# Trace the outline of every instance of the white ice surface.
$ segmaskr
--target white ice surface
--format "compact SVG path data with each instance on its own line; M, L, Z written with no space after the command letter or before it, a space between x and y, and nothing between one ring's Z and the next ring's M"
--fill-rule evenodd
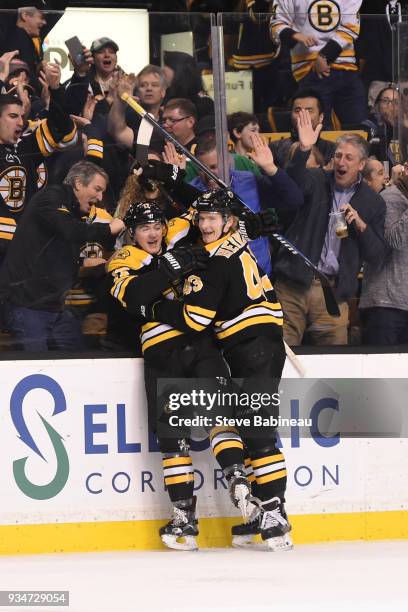
M233 610L237 612L271 611L276 612L327 612L344 610L348 612L408 612L408 541L391 541L387 542L355 542L297 546L292 552L276 553L253 550L215 549L192 552L164 551L72 554L0 557L0 590L70 590L70 608L45 607L17 608L0 607L0 611L83 612L192 612Z

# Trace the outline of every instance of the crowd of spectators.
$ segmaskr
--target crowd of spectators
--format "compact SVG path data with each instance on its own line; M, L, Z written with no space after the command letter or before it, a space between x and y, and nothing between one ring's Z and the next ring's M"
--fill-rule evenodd
M230 186L254 212L269 208L275 211L277 229L286 236L329 278L341 310L339 319L327 314L320 279L298 258L264 237L251 244L258 261L273 281L285 315L284 335L288 344L346 345L353 344L396 345L408 339L407 261L408 169L408 117L405 95L392 80L392 68L384 58L375 64L376 45L370 45L372 24L383 45L391 44L391 26L398 18L398 2L379 2L376 20L359 19L360 1L346 1L334 14L319 13L319 2L263 1L247 0L228 7L242 12L226 22L226 70L247 69L253 75L253 112L239 111L228 114ZM169 219L186 211L191 200L189 189L204 191L218 186L154 128L148 150L137 143L141 118L122 101L124 92L134 97L169 134L215 174L219 175L219 144L216 139L214 102L205 89L201 75L211 69L210 37L196 56L180 51L163 51L160 66L152 62L134 73L125 73L120 66L121 42L103 32L77 57L71 58L72 76L62 84L60 65L44 61L43 39L48 17L44 0L26 0L13 15L13 23L0 37L0 280L2 347L30 350L101 348L135 349L131 318L116 311L104 288L105 265L114 250L126 242L122 220L134 201L156 200ZM337 213L344 212L345 235L336 234Z

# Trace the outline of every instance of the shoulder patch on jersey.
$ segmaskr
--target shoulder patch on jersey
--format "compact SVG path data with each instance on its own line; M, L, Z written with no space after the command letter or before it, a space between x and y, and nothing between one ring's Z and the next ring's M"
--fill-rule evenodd
M115 259L125 259L131 256L131 254L129 250L124 248L125 249L120 250L115 256Z
M117 266L122 266L125 262L126 266L134 270L138 270L141 268L150 264L153 258L153 256L138 248L130 245L122 248L114 254L108 265L108 271L114 270Z

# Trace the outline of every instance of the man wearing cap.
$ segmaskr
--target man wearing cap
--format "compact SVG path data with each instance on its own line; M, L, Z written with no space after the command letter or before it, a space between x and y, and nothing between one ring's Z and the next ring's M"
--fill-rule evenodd
M108 114L110 107L110 103L107 98L112 77L118 68L117 63L117 53L119 49L117 43L108 37L101 37L92 42L90 50L83 47L83 61L80 65L73 62L74 68L74 73L67 85L67 94L68 106L71 114L80 115L87 100L87 95L102 96L95 109L95 114Z

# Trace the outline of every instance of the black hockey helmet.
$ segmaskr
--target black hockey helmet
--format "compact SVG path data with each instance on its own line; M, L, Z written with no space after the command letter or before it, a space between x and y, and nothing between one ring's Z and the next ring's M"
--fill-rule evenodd
M166 219L163 211L159 205L154 201L138 202L131 204L123 220L133 240L134 238L134 233L137 226L146 224L160 222L164 227L166 223Z
M236 200L234 193L228 189L220 189L216 190L210 190L200 195L193 205L197 213L203 212L220 213L222 214L225 220L233 213L233 205Z

